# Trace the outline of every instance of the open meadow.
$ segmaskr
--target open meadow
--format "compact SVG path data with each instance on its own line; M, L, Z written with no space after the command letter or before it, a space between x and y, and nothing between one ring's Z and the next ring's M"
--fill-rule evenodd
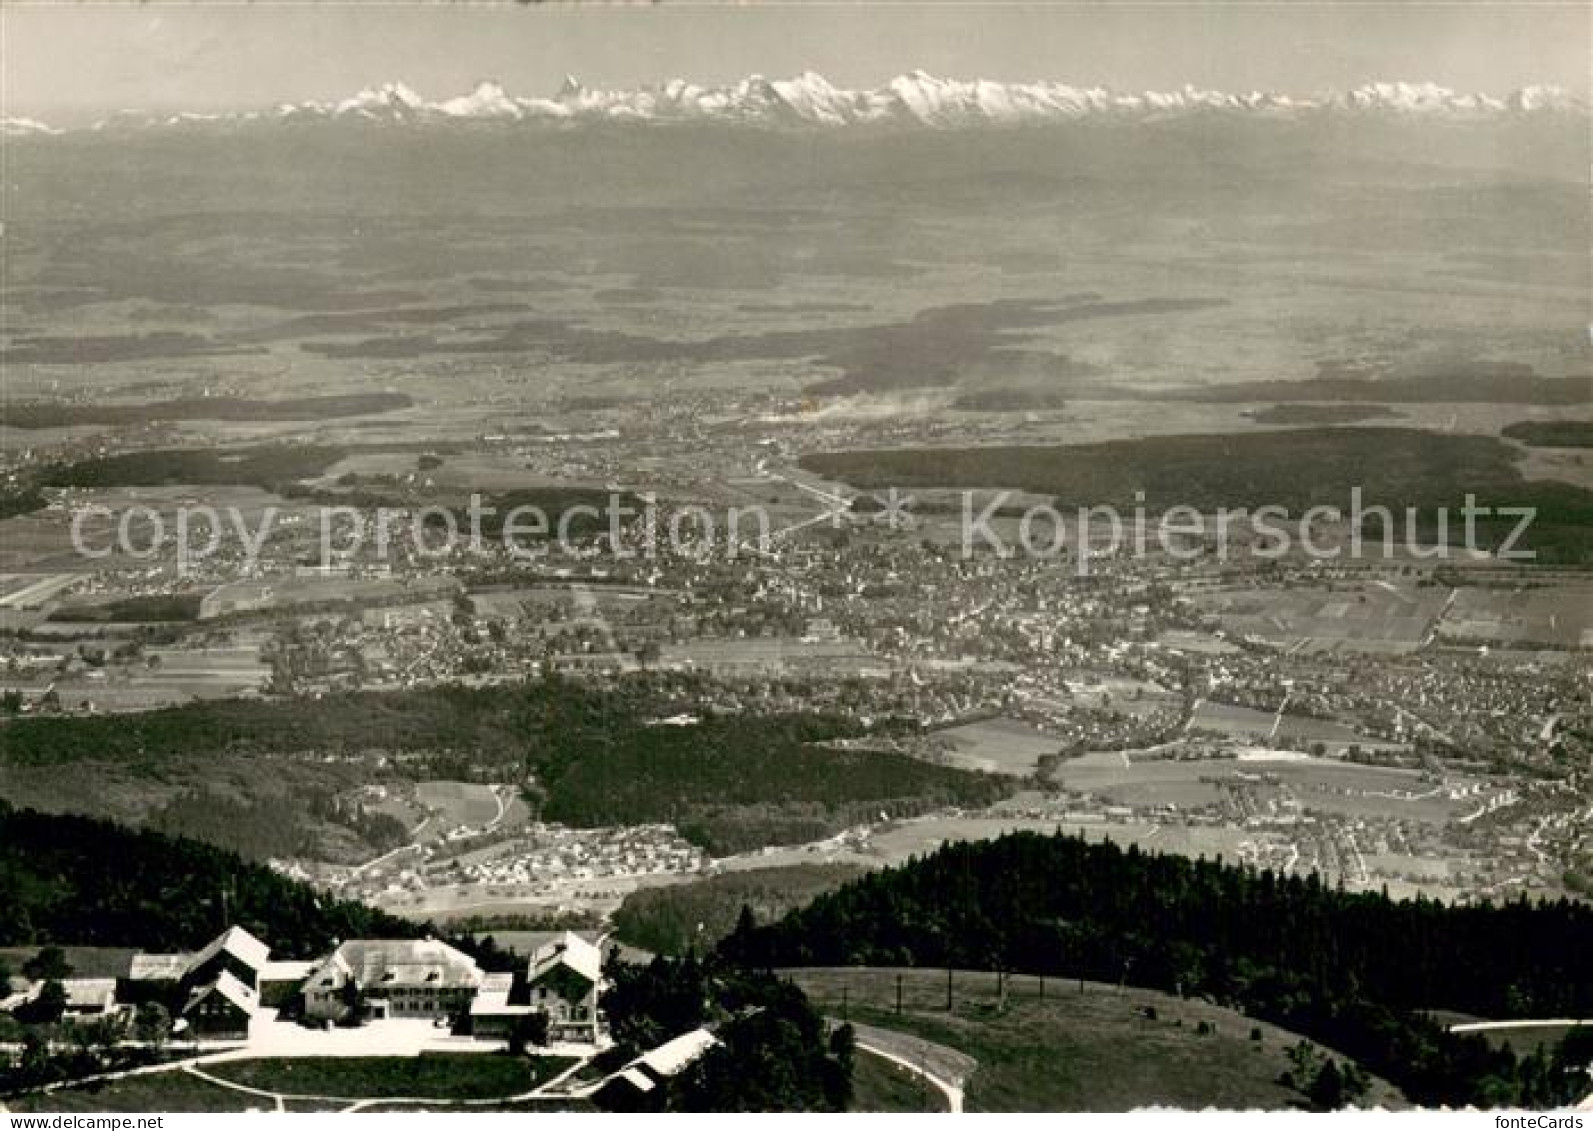
M995 974L958 971L952 975L952 1009L946 1010L946 971L921 969L839 968L786 971L831 1017L858 1020L876 1027L908 1032L968 1055L978 1064L966 1079L966 1109L972 1111L1121 1111L1155 1105L1186 1108L1283 1109L1304 1105L1302 1094L1278 1082L1290 1065L1287 1053L1301 1038L1279 1028L1206 1003L1140 989L1017 974L1006 977L1004 994ZM1398 1092L1384 1082L1374 1081L1366 1103L1402 1107ZM898 983L903 1006L897 1011Z

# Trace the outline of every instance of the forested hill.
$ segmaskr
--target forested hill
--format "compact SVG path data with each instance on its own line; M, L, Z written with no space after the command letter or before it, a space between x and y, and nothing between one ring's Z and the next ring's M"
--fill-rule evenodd
M728 954L774 966L870 964L966 967L1075 975L1208 997L1314 1036L1396 1082L1417 1102L1512 1102L1538 1096L1552 1066L1491 1052L1482 1041L1451 1037L1417 1011L1442 1008L1487 1017L1573 1017L1593 1015L1593 908L1568 902L1465 907L1332 889L1318 880L1153 854L1073 837L1015 833L994 841L949 845L923 859L858 879L770 926L741 928L723 944Z
M404 771L430 777L536 782L526 798L544 819L582 826L667 822L716 855L820 839L883 812L900 818L946 806L975 807L992 803L1013 789L1010 779L924 762L891 750L841 749L829 743L870 733L856 718L839 712L721 713L702 703L704 688L695 677L650 673L600 689L557 677L479 688L456 686L334 694L315 699L209 700L143 712L112 715L29 715L0 720L0 782L7 767L88 776L107 790L126 778L185 783L204 792L213 759L246 755L264 767L275 757L404 754ZM686 710L700 719L690 727L652 726L656 719ZM876 723L875 734L902 724Z
M166 952L199 947L229 924L241 925L268 943L279 957L306 957L323 952L338 939L359 936L412 936L424 928L357 904L324 897L304 884L210 846L88 818L15 810L0 800L0 945L58 944L133 947Z

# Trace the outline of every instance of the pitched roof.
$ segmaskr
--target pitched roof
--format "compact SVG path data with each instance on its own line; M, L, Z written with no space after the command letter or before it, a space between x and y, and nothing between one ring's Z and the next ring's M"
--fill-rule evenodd
M317 962L301 960L270 960L261 971L261 980L268 982L288 982L299 983L306 979L316 968Z
M391 987L474 987L480 984L483 974L473 959L452 946L434 939L416 940L379 940L350 940L341 944L329 959L321 964L312 976L317 976L330 965L339 967L367 991Z
M611 1079L624 1081L640 1092L644 1093L651 1092L656 1086L654 1081L638 1068L625 1068L616 1073Z
M219 995L252 1017L259 1003L256 992L229 971L222 971L215 981L195 989L191 994L183 1009L184 1014L192 1009L201 1001L213 995Z
M601 979L602 954L600 948L572 932L567 931L536 949L529 960L527 972L528 982L534 983L554 969L565 968L572 970L594 984Z
M604 1085L623 1082L643 1093L651 1092L660 1082L670 1079L688 1067L719 1042L717 1037L706 1028L699 1028L678 1036L633 1059L605 1080Z
M102 1010L110 1008L114 1004L116 982L115 978L67 978L60 981L65 994L67 1008L77 1010L85 1009Z
M140 953L133 956L128 974L129 980L144 981L177 980L186 972L192 957L188 954Z
M270 947L242 927L232 926L210 942L207 946L193 956L186 967L185 974L190 974L201 968L219 954L225 952L238 958L251 968L257 971L265 966L269 958Z
M717 1037L704 1027L680 1035L637 1057L631 1065L644 1067L659 1077L671 1077L686 1068L719 1042Z
M534 1011L532 1006L524 1004L511 1005L509 1001L513 986L514 977L512 973L489 972L485 974L470 1007L470 1013L474 1016L501 1015L524 1015Z

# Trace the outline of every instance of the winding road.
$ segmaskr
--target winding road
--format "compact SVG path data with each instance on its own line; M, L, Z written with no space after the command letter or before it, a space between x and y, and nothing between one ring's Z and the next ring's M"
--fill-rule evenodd
M977 1066L977 1060L960 1051L905 1033L851 1021L856 1047L895 1064L920 1077L944 1096L949 1113L962 1113L964 1109L964 1085Z

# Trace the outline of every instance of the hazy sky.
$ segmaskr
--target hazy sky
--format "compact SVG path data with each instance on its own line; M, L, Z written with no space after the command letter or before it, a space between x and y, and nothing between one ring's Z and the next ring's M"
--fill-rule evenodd
M757 72L777 78L812 68L845 86L876 85L915 66L947 76L1014 80L1042 78L1134 89L1196 85L1305 93L1378 79L1425 79L1462 89L1502 92L1531 82L1552 82L1586 94L1589 86L1590 16L1586 3L1153 3L779 3L582 6L432 6L415 3L79 4L5 0L0 7L0 93L4 114L68 121L118 108L203 110L268 106L281 101L339 98L367 85L399 78L434 99L464 91L481 78L496 78L515 94L551 94L567 72L592 85L626 86L684 77L703 82L729 81Z

